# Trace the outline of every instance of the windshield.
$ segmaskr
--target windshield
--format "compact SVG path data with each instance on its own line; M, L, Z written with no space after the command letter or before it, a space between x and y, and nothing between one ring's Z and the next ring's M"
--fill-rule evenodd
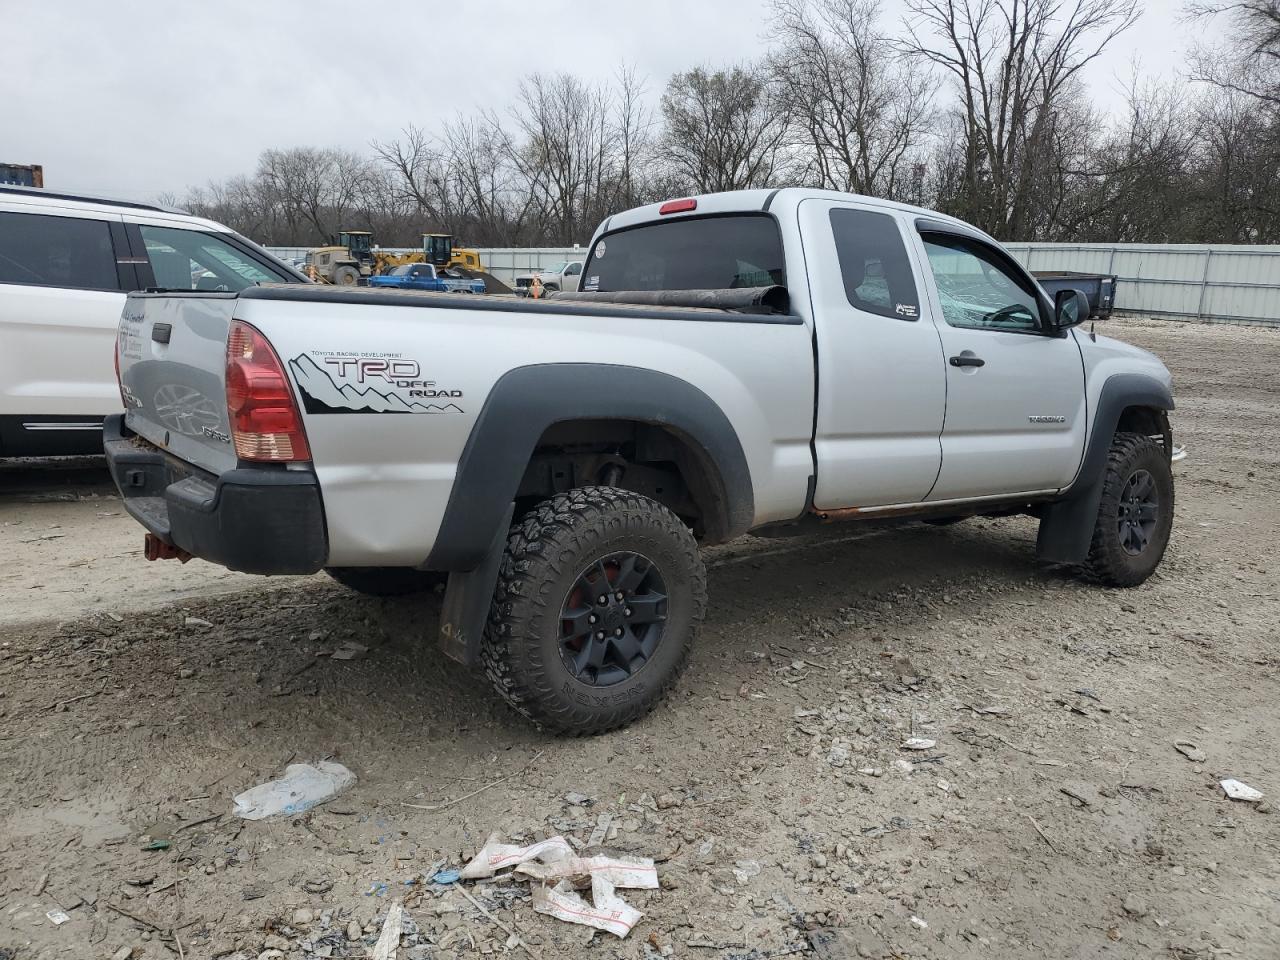
M534 272L556 274L562 273L568 263L565 261L561 261L548 266L536 267Z
M412 271L412 265L401 265L393 268L389 273L390 276L408 276Z
M595 244L583 271L583 291L627 291L717 289L785 285L784 257L777 221L762 213L667 220L608 234Z

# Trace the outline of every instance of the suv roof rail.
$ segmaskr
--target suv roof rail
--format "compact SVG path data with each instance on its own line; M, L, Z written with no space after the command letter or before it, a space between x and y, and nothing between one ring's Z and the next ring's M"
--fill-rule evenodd
M10 194L94 203L111 206L189 215L189 211L178 208L136 201L64 192L56 192L40 188L18 185L0 184L0 195Z

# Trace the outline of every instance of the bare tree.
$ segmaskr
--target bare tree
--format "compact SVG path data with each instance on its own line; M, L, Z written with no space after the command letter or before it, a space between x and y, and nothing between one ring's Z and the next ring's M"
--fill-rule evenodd
M1021 237L1029 230L1030 196L1040 174L1041 142L1049 136L1055 108L1081 70L1139 18L1138 0L906 0L909 16L903 49L927 59L950 75L956 89L964 125L964 167L960 193L950 205L954 211L1000 237Z
M1221 87L1197 103L1198 132L1194 171L1195 192L1192 196L1196 231L1204 240L1235 243L1273 242L1280 237L1280 120L1274 112L1258 111L1258 98L1247 92Z
M567 73L554 76L535 74L521 82L509 129L492 113L487 119L502 152L526 185L531 215L542 218L548 240L559 243L576 242L604 216L614 176L615 133L609 119L609 93L606 87L589 85Z
M308 226L317 240L329 240L340 230L355 227L345 221L367 183L370 167L366 159L352 152L328 148L299 147L282 150L266 150L260 158L257 176L272 194L291 232L296 234Z
M623 209L634 207L650 199L648 187L651 167L655 160L654 112L645 102L646 86L633 67L625 64L618 71L614 110L615 141L618 154L618 180L615 201L617 206Z
M402 139L384 143L375 141L372 145L376 158L391 171L398 196L412 203L417 210L425 212L433 221L444 222L447 217L444 199L444 162L437 144L427 133L417 126L411 124L404 129Z
M775 0L772 6L777 47L770 56L769 65L775 93L792 121L804 156L814 169L810 180L820 187L897 199L917 199L918 188L914 176L933 120L931 101L936 84L925 71L918 70L886 39L876 34L879 0Z
M1260 102L1273 112L1280 112L1280 0L1194 0L1188 7L1187 20L1193 25L1216 18L1229 20L1229 39L1218 45L1196 44L1192 55L1192 77L1230 91L1244 94Z
M1194 0L1190 18L1229 16L1232 30L1226 44L1191 65L1204 84L1191 88L1145 82L1135 72L1124 109L1113 115L1092 104L1080 71L1136 18L1136 0L906 0L911 13L904 38L886 39L877 28L877 0L772 0L772 50L757 66L694 69L671 76L655 112L640 76L624 65L611 82L591 83L570 75L528 77L509 113L460 114L431 130L410 124L396 140L372 145L371 156L321 146L267 150L253 172L189 190L184 205L264 242L286 245L325 243L338 229L369 227L383 245L418 246L423 231L448 231L467 244L515 246L583 242L597 223L618 210L683 193L801 182L901 199L957 214L1002 237L1022 240L1279 242L1280 230L1280 55L1275 24L1280 0ZM930 73L949 81L955 97L940 109L930 106ZM1220 64L1244 65L1213 73Z
M781 172L789 127L783 109L769 94L763 69L738 67L712 72L699 67L672 76L660 103L665 126L663 144L667 159L692 192L714 192L770 185Z

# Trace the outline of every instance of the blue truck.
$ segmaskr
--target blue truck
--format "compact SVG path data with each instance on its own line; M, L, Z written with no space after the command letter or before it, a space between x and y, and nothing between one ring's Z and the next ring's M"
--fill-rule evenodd
M444 292L484 294L487 289L483 280L457 276L452 276L446 271L438 269L436 265L428 263L413 263L394 267L389 273L370 277L367 284L372 287L384 287Z

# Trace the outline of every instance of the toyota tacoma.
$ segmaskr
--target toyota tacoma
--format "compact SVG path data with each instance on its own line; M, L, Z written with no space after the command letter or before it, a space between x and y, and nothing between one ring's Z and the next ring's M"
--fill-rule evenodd
M232 292L131 293L120 322L117 360L125 412L105 425L105 453L127 509L146 528L148 557L198 557L251 574L302 574L326 569L344 585L371 594L409 593L447 579L437 639L449 657L484 667L501 695L518 711L546 728L575 733L603 731L637 718L657 702L684 664L708 603L700 547L754 532L776 536L823 523L909 517L945 522L968 516L1028 514L1039 519L1038 558L1077 566L1096 583L1124 587L1144 582L1163 558L1173 519L1171 377L1162 362L1145 351L1078 328L1089 312L1082 293L1065 289L1053 298L990 236L939 213L859 196L803 189L738 191L669 201L613 215L596 230L584 262L581 289L541 300L299 285L259 285ZM161 414L176 386L193 399L189 418Z

